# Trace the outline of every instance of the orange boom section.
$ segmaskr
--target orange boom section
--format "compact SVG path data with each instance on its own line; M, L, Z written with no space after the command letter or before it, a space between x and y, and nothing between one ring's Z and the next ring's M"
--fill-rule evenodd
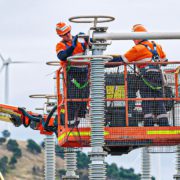
M0 104L0 121L10 122L14 124L17 128L18 127L22 125L26 128L29 127L34 130L39 130L40 132L40 134L52 135L53 133L53 132L46 129L44 125L47 119L47 115L42 115L28 111L24 108L17 107L8 105ZM51 117L50 122L49 120L49 125L51 125L54 120L55 122L55 119Z
M155 71L151 71L143 76L136 67L137 63L106 63L104 71L105 71L105 106L104 131L105 144L103 148L111 154L119 154L126 153L133 149L146 146L173 146L180 143L180 117L179 76L180 62L172 61L173 62L159 63L161 62L146 63L150 66L162 67ZM57 71L57 93L61 100L58 100L58 139L60 146L67 147L89 147L91 140L91 123L90 118L91 106L90 89L91 83L90 79L91 73L91 68L90 63L80 62L72 62L63 66L63 69Z

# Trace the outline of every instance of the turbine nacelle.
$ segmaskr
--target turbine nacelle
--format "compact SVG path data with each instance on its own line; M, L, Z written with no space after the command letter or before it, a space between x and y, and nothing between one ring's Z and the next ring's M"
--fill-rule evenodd
M12 58L9 58L3 62L3 66L8 65L11 63L13 63L11 59Z

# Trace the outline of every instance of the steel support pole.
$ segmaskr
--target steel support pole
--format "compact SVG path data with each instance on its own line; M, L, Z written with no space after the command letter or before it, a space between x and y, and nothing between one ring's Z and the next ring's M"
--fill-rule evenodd
M148 153L148 149L149 148L145 147L143 148L142 149L142 173L141 180L151 180L151 176L150 171L151 168L150 163L150 153Z
M55 139L54 134L50 136L47 135L45 139L45 180L55 180L56 178L56 165L55 150Z
M5 65L5 104L8 104L9 98L9 64Z
M92 37L94 41L99 40L125 40L142 39L180 39L180 32L137 32L121 33L114 33L98 32L94 32L92 36Z
M64 154L65 166L66 174L67 175L63 176L63 180L76 180L80 178L78 177L80 176L76 175L77 165L77 153L74 148L65 148L64 150Z
M89 154L91 162L89 166L89 179L92 180L105 180L106 178L106 167L104 162L106 155L106 154L103 149L104 143L104 116L105 96L104 85L105 81L104 68L105 59L92 59L91 62L91 78L90 76L91 83L90 92L91 96L91 100L90 104L91 108L90 112L91 124L91 145L92 149L90 153ZM104 50L106 49L106 45L95 45L91 48L93 48L93 55L102 55Z

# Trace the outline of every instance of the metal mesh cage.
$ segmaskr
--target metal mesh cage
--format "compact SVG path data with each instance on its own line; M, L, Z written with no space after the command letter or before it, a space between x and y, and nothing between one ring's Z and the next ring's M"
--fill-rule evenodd
M152 71L150 70L145 73L135 68L135 65L131 64L123 64L109 68L105 68L105 82L104 86L105 96L105 109L104 134L105 144L104 149L110 153L116 155L129 152L133 149L146 146L175 146L179 141L179 135L180 131L178 127L180 123L179 98L178 88L179 84L178 75L175 70L171 75L175 79L173 82L164 80L168 79L164 76L170 72L166 69L176 69L179 63L173 64L173 63L162 68ZM89 92L90 82L85 86L86 82L90 80L90 65L84 65L78 68L76 65L71 65L71 69L65 75L64 85L65 103L68 113L65 113L65 118L66 120L68 115L68 124L59 136L62 144L66 147L70 144L72 147L81 146L90 146L91 128L91 119L90 121L91 111L90 102L92 97L90 97ZM71 126L71 121L73 123L78 120L78 124L75 126ZM79 87L74 82L74 78L79 83Z
M125 85L124 68L121 66L117 68L111 68L107 70L105 75L106 79L106 85L105 83L106 91L106 98L112 100L106 102L106 121L108 121L107 118L110 119L110 115L115 120L115 116L119 117L120 116L125 119L125 102L128 104L128 108L129 126L135 126L139 123L136 122L138 118L141 123L143 120L143 115L146 120L144 122L145 126L153 126L154 124L162 126L168 126L170 122L173 125L175 121L175 115L171 112L171 116L174 115L174 121L172 118L168 117L170 113L167 112L174 111L173 110L175 102L173 99L167 99L175 97L175 85L171 86L164 81L164 76L161 71L157 70L158 71L150 71L140 76L133 72L129 71L129 66L127 73L127 88ZM127 92L128 101L121 101L115 99L125 99L125 92ZM130 98L136 98L137 97L141 98L141 101L132 100L131 102ZM132 70L134 66L131 66L130 70ZM156 98L158 100L153 100L152 98ZM113 116L113 113L118 114ZM170 72L165 70L164 70L166 72ZM135 119L133 124L133 119ZM124 126L124 123L121 124ZM177 117L177 111L176 114Z
M72 99L78 99L89 98L89 92L88 67L77 67L71 66L71 67L67 73L67 98ZM80 101L82 102L75 101L71 100L73 101L68 102L68 119L71 125L76 120L78 119L76 118L85 118L86 113L87 109L87 102Z
M175 74L175 69L173 69L172 65L171 68L165 69L164 70L165 77L166 81L169 86L174 86L175 84L175 76L174 72Z

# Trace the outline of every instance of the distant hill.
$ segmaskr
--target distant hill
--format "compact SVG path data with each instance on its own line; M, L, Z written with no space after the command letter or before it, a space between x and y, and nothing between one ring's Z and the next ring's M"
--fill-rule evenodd
M2 143L0 137L0 169L2 172L2 167L4 167L3 170L5 171L7 170L5 178L5 180L44 180L44 150L41 146L40 152L39 149L39 144L36 153L33 148L31 153L27 148L27 146L28 142L11 140L8 141L9 142ZM119 168L115 163L110 164L106 163L107 171L107 180L140 180L140 174L135 174L133 167L129 169L125 169L122 167ZM77 161L78 173L80 177L80 180L88 180L88 165L90 162L89 158L86 154L82 152L78 152L77 157ZM61 175L65 173L64 168L63 152L62 154L61 152L57 157L56 155L56 160L57 180L61 179L60 178L60 173ZM60 150L60 153L62 150L61 148L57 146L57 151ZM15 160L11 158L16 155L16 160ZM14 166L9 162L15 162ZM11 141L11 146L8 145L10 141ZM151 180L155 180L154 176ZM8 159L8 164L7 161L7 157ZM1 160L3 159L4 161Z
M27 143L28 142L18 141L17 142L19 145L20 150L21 148L22 153L22 157L18 159L18 160L15 166L15 169L8 169L8 173L7 174L4 178L6 179L4 180L44 180L44 176L43 178L44 172L44 152L42 147L42 153L35 155L28 151L26 147ZM0 145L0 159L5 156L9 157L8 158L9 161L13 155L13 153L7 150L6 143L2 145ZM64 160L59 157L56 157L56 163L57 169L64 169ZM33 172L33 168L38 170L37 171L34 175Z

